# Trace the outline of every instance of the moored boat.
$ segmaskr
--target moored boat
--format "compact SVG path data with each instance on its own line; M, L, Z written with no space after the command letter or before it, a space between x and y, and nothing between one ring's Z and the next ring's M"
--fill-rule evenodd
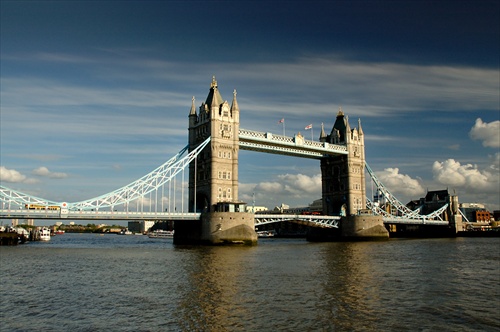
M256 232L259 238L264 238L273 237L275 236L275 232L273 231L258 231Z
M164 230L155 230L149 233L148 232L148 237L151 238L173 238L174 236L174 230L170 231Z
M49 241L51 238L51 232L49 228L44 227L39 231L40 237L40 241Z
M123 229L117 234L122 235L132 235L133 233L127 229Z

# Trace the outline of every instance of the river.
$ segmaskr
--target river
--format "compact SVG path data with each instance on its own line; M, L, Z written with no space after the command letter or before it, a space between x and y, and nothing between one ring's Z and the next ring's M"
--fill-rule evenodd
M303 239L259 239L259 245L251 247L174 246L171 240L132 235L66 234L53 237L50 242L34 242L14 247L0 247L0 331L439 331L500 331L500 238L406 239L393 239L381 242L310 243Z

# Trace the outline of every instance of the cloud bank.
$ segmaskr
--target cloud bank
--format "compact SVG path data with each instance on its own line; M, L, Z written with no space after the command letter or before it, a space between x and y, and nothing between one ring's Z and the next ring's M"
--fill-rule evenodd
M47 167L40 167L38 168L33 170L31 174L43 177L47 177L53 179L62 179L67 177L69 176L65 173L59 172L53 172L49 171Z
M500 147L500 120L495 121L488 123L483 122L481 118L478 118L469 133L469 136L474 140L478 140L482 141L482 145L486 147L491 147L496 148Z
M437 182L452 188L462 190L468 193L477 193L497 195L500 187L500 173L498 169L498 165L493 165L487 170L480 170L476 165L468 164L463 165L459 162L453 159L449 159L443 162L435 161L432 167L432 170L434 178Z
M399 168L385 168L384 171L376 173L377 177L392 194L401 194L408 197L415 199L419 198L425 191L418 180L412 178L408 175L399 173Z

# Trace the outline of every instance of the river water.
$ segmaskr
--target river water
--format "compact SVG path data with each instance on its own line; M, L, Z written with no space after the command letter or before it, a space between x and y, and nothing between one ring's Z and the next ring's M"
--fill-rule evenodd
M383 242L310 243L303 239L259 239L259 245L251 247L174 246L171 240L132 235L63 234L53 237L49 243L35 242L13 247L0 247L0 331L7 331L500 331L500 238L412 239L393 239Z

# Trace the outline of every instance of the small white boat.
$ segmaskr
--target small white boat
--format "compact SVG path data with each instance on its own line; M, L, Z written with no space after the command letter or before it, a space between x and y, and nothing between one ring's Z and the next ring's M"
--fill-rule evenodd
M47 228L43 227L40 231L40 241L49 241L51 238L51 231Z
M275 236L275 232L273 231L258 231L256 232L259 238L264 238L273 237Z
M174 237L174 230L170 231L164 230L155 230L149 233L148 232L148 237L151 238L170 238L170 239Z

